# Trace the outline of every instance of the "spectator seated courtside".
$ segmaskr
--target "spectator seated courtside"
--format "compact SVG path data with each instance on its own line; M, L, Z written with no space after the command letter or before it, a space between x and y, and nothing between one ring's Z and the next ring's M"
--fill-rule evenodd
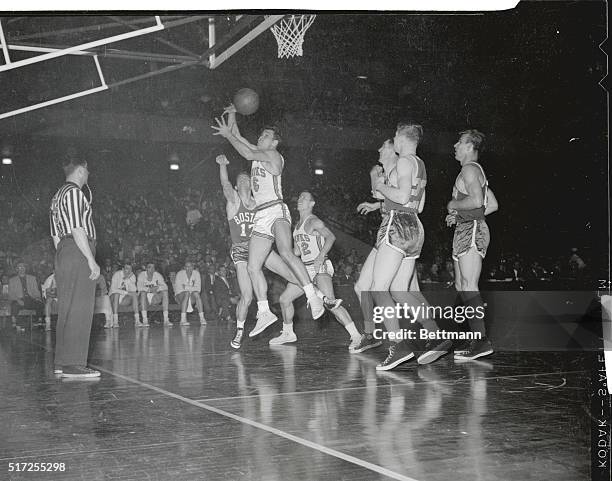
M144 327L140 321L138 309L138 298L137 281L132 269L132 264L126 261L123 268L115 273L112 278L110 291L110 295L113 312L113 324L118 323L119 306L124 306L131 305L134 313L134 319L135 327Z
M17 317L21 310L35 310L37 318L41 316L44 308L44 305L38 285L37 279L32 275L26 274L26 266L24 262L17 263L17 275L9 279L9 299L11 302L11 320L14 328L17 326Z
M147 313L149 305L157 305L161 304L163 309L164 326L171 326L169 319L169 304L168 287L162 275L156 271L154 262L150 262L146 264L146 270L139 273L137 283L140 299L141 313L144 327L149 325Z
M187 318L187 313L193 311L192 304L194 302L199 313L200 324L205 326L206 322L204 316L201 295L201 277L199 272L194 269L193 262L187 260L183 269L176 274L174 285L175 297L181 308L181 318L180 325L185 326L189 325Z

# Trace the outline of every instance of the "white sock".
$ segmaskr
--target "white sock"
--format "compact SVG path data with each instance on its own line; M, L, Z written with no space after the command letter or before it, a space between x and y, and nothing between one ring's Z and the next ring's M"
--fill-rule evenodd
M200 321L204 321L205 320L204 318L204 314L205 313L201 312L200 311L199 316Z
M245 321L245 320L241 321L237 321L237 329L244 329Z
M181 322L185 322L186 320L186 313L181 313Z
M258 301L257 304L258 308L258 312L265 312L270 311L269 305L267 300L263 301Z
M287 324L289 323L283 323L283 332L289 333L290 334L294 333L293 328L293 323Z
M163 314L164 322L168 322L169 320L169 311L165 310L167 311L163 311Z
M51 320L51 318L49 317L45 317L45 323L50 324Z
M115 323L118 323L118 314L113 314L113 319Z
M134 319L136 322L140 322L140 318L138 313L136 313L138 312L134 313Z
M310 283L304 286L303 285L303 289L307 298L310 299L316 296L314 288L314 284Z
M147 311L141 311L143 322L148 322Z
M348 332L349 333L351 338L354 339L359 339L361 336L359 332L356 327L354 322L351 322L351 323L345 326L345 328Z

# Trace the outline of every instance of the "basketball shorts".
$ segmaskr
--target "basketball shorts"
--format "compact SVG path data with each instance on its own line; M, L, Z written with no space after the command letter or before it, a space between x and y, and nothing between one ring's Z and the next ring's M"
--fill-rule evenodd
M279 203L258 211L256 213L254 219L254 226L251 234L258 236L274 241L274 237L273 228L276 222L287 222L291 227L291 216L288 208L285 203Z
M490 234L488 226L483 218L476 220L461 222L456 225L453 240L453 245L452 256L455 261L460 257L464 255L474 246L479 255L483 258L485 257L490 240Z
M304 263L309 276L310 280L313 281L317 274L326 274L333 278L334 272L333 265L329 259L326 259L324 263L321 266L319 273L315 271L314 262Z
M424 229L421 222L416 213L391 210L387 216L383 216L382 222L378 232L376 247L378 249L384 244L403 254L405 258L414 259L419 258L424 241Z
M230 252L230 256L234 264L237 264L241 262L248 262L248 241L232 244Z
M156 293L146 293L146 295L147 301L149 305L155 305L162 304L163 300L163 296L160 290Z

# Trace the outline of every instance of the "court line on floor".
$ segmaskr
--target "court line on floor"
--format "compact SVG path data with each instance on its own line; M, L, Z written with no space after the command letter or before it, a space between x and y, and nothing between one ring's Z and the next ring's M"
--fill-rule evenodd
M145 388L164 394L167 396L214 413L254 427L284 438L304 446L321 452L385 476L402 481L419 481L415 479L387 469L381 466L366 461L336 450L313 442L247 418L242 417L200 402L163 389L158 387L95 365L90 364L91 367L100 371L133 383Z
M370 389L372 386L356 386L353 387L326 389L300 391L257 394L211 398L203 398L195 400L198 402L212 402L245 399L272 396L286 396L307 394L330 393L358 390ZM589 372L585 370L579 370L577 371L569 371L525 374L517 375L483 377L478 379L486 380L511 379L525 377L570 374L579 374ZM427 381L419 381L402 383L386 384L376 385L376 388L383 388L405 386L413 386L421 384L437 383L446 384L458 384L459 381L470 381L469 377L464 379Z

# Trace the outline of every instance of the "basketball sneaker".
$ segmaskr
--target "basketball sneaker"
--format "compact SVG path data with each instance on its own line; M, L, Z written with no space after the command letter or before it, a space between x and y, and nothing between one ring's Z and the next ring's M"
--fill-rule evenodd
M341 306L343 302L343 300L338 298L332 299L326 296L323 296L322 301L323 299L324 308L331 311L332 310L337 308Z
M360 340L358 345L353 348L352 352L349 347L349 351L352 353L360 353L365 351L382 345L382 341L376 339L371 335L363 334Z
M444 340L440 342L436 340L431 340L426 343L417 360L418 364L428 364L433 362L443 356L449 351L452 346L452 341L448 340Z
M458 341L454 343L453 348L454 354L462 354L466 353L469 349L470 343L472 341L466 340L462 340L464 341Z
M63 367L59 365L55 365L54 368L54 374L62 374L63 372Z
M358 337L360 338L351 339L351 342L348 347L348 351L351 353L355 353L356 352L355 349L360 345L362 337Z
M312 298L307 300L307 304L311 311L312 316L314 320L318 319L323 315L325 311L324 304L323 300L316 296L312 296Z
M100 373L99 371L82 366L64 366L61 376L68 378L88 378L99 377Z
M472 360L492 354L494 351L492 347L491 342L485 336L481 339L475 339L471 341L469 346L467 350L459 353L455 351L454 359L458 361L463 361Z
M236 332L235 336L230 343L230 346L235 349L239 349L241 346L244 330L243 328L240 328L236 330Z
M284 331L281 331L280 335L274 338L273 338L269 341L269 345L280 345L297 341L297 337L294 332L289 333L283 330Z
M186 320L181 320L180 322L180 326L188 326L191 324Z
M270 311L261 311L257 313L257 321L255 326L253 330L249 333L249 337L253 337L264 331L266 328L278 320L278 317Z
M396 367L400 364L409 360L413 358L414 354L410 346L404 341L402 341L393 345L389 348L389 352L387 358L380 364L376 365L376 370L381 371L391 370Z

